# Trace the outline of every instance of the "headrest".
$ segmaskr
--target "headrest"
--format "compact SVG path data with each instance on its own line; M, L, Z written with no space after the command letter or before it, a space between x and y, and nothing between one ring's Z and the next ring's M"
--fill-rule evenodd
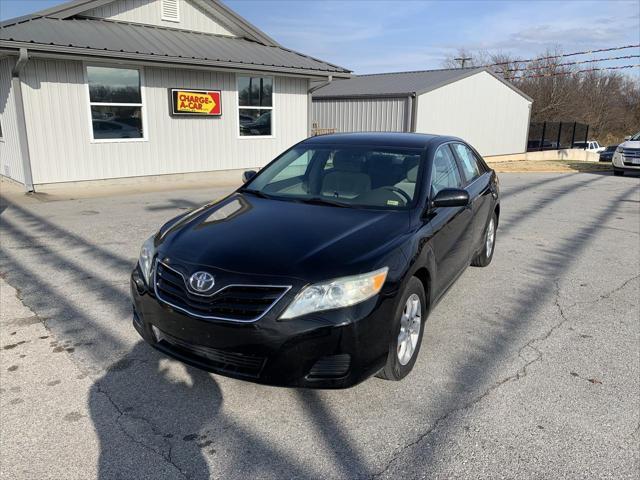
M415 183L417 182L418 172L419 165L415 165L414 167L410 168L407 172L406 177L409 182Z
M379 154L373 154L369 155L367 162L367 170L374 172L383 171L387 171L389 170L392 159L389 155Z
M335 169L350 172L362 172L363 162L364 159L362 153L357 151L342 150L334 153L333 164Z

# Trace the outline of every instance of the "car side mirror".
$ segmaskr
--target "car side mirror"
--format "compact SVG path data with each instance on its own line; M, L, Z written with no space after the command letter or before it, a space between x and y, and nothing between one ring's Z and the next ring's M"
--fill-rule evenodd
M458 189L448 188L440 191L432 201L432 208L443 207L464 207L469 205L470 200L469 193L463 189Z
M625 136L624 139L625 141L629 141L631 138L631 136Z
M252 179L257 173L255 170L248 170L244 172L243 173L242 177L243 183L246 183Z

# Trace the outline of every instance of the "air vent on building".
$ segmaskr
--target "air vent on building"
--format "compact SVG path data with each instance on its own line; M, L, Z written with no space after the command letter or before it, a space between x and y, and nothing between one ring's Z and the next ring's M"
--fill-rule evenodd
M180 22L179 13L179 4L180 0L161 0L161 17L163 21Z

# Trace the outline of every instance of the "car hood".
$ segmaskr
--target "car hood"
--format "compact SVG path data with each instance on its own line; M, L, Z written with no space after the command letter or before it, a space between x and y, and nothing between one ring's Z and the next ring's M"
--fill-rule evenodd
M640 149L640 141L626 141L619 145L619 146L623 148Z
M409 232L409 211L386 211L337 207L259 198L249 194L235 193L217 203L210 204L193 211L161 231L157 244L160 258L189 266L187 270L205 267L243 274L295 277L309 282L359 273L384 266L385 256L397 248Z

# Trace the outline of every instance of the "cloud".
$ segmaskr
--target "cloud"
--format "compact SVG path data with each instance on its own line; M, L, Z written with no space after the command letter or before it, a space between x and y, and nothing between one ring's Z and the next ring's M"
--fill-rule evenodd
M435 2L409 1L360 1L269 2L269 8L265 10L264 3L247 1L230 2L230 6L288 47L354 70L358 73L439 68L445 60L461 48L507 54L515 57L528 58L557 47L567 52L638 43L640 4L637 0L609 2L582 0L566 2L500 0L496 1L475 1L455 0Z

